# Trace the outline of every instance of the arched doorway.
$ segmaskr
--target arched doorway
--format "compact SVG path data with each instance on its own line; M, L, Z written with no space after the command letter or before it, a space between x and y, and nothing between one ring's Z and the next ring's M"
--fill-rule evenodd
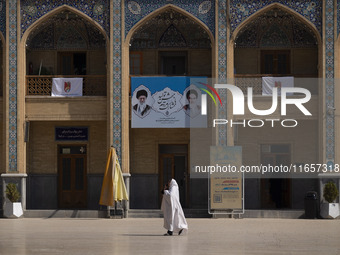
M178 75L207 76L211 77L211 63L212 59L211 52L211 40L209 35L205 29L204 29L191 18L175 10L170 8L146 20L132 35L130 41L130 75Z
M26 55L27 95L50 95L50 77L43 76L83 77L84 81L83 96L106 96L106 66L107 62L106 37L90 20L86 19L81 15L66 8L39 22L30 32L26 40ZM41 76L39 83L44 84L46 88L35 88L32 84L36 84L36 76Z
M127 44L129 44L129 76L151 76L171 78L175 77L199 76L212 77L213 71L213 38L212 34L203 23L193 16L174 6L167 6L147 16L131 30L127 37ZM189 128L131 128L130 122L130 159L131 179L130 208L135 209L151 209L160 207L160 191L169 178L175 178L180 186L181 202L184 207L199 207L206 202L203 197L198 198L191 196L197 189L202 190L202 186L197 183L202 180L191 180L189 173L189 154L190 132ZM132 100L130 87L130 100ZM129 107L131 115L131 102Z
M105 167L107 148L107 87L108 37L102 28L90 18L76 9L67 6L63 6L55 9L34 23L23 35L24 55L25 64L21 65L24 69L26 89L25 94L25 144L26 162L28 177L28 195L27 208L32 209L99 209L98 201L100 194L101 179ZM52 84L55 78L67 80L71 78L81 82L82 87L81 92L75 96L55 96L51 94ZM73 83L61 81L61 85L64 91L72 89ZM41 187L38 192L37 186Z
M252 87L255 97L264 94L262 77L268 76L284 79L288 77L292 78L294 86L307 88L311 93L317 109L320 100L319 95L318 77L321 72L320 45L321 45L320 36L315 28L297 14L283 6L275 4L255 14L236 30L234 36L234 71L235 83L246 93L248 87ZM237 136L235 144L243 147L243 164L248 165L270 165L274 166L315 162L319 156L319 136L320 132L318 114L317 112L314 119L299 119L299 126L292 131L279 126L262 128L255 130L249 127L242 127L238 126L236 132ZM288 209L303 209L303 199L302 195L312 187L316 187L316 180L306 179L302 181L291 178L267 177L267 178L246 180L246 186L251 188L246 189L245 208L252 209ZM305 139L307 134L312 139Z
M296 77L318 77L319 70L318 67L318 38L314 31L308 25L292 14L281 8L271 8L262 14L245 24L238 32L235 39L235 47L234 70L236 76L253 74L256 75L293 75Z

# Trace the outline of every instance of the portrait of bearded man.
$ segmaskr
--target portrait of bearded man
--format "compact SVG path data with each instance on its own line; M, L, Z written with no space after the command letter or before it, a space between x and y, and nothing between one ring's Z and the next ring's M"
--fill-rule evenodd
M186 96L188 103L189 104L184 105L183 109L185 110L186 114L190 116L190 117L194 117L201 113L201 107L198 103L198 94L196 90L192 89L191 89L187 91Z
M150 112L151 108L151 106L146 103L146 98L147 100L148 95L147 91L143 89L141 89L136 93L136 97L138 101L138 103L133 106L133 109L135 113L141 117L145 117Z

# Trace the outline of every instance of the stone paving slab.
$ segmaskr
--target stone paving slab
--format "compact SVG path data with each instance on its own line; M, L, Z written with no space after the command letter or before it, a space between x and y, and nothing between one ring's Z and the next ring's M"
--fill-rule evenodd
M163 254L169 255L194 254L268 254L272 255L279 254L315 254L340 255L340 220L313 220L291 219L188 219L189 232L182 236L162 236L166 232L163 226L163 219L83 219L61 218L25 219L0 219L0 255L14 254L18 255L23 254L27 255L54 254L134 254L142 255Z

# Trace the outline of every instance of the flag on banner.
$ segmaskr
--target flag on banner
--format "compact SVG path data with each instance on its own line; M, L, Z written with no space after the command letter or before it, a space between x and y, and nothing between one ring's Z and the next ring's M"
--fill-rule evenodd
M262 95L272 95L272 91L274 87L278 88L278 95L281 95L281 88L284 87L294 87L294 77L288 76L290 77L262 77Z
M83 86L83 78L53 78L52 81L52 91L51 96L67 97L68 96L82 96Z
M110 148L105 172L102 186L100 200L99 204L109 206L114 206L114 201L128 200L128 196L123 178L120 166L116 152L114 148Z

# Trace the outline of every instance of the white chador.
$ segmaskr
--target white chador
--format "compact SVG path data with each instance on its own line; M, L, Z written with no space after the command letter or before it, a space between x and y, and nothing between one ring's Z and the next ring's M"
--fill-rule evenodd
M163 200L162 201L161 210L163 211L164 217L164 228L170 231L177 232L178 232L185 229L185 230L189 229L181 206L179 198L179 190L177 182L176 182L173 178L170 183L169 188L168 190L164 190Z

